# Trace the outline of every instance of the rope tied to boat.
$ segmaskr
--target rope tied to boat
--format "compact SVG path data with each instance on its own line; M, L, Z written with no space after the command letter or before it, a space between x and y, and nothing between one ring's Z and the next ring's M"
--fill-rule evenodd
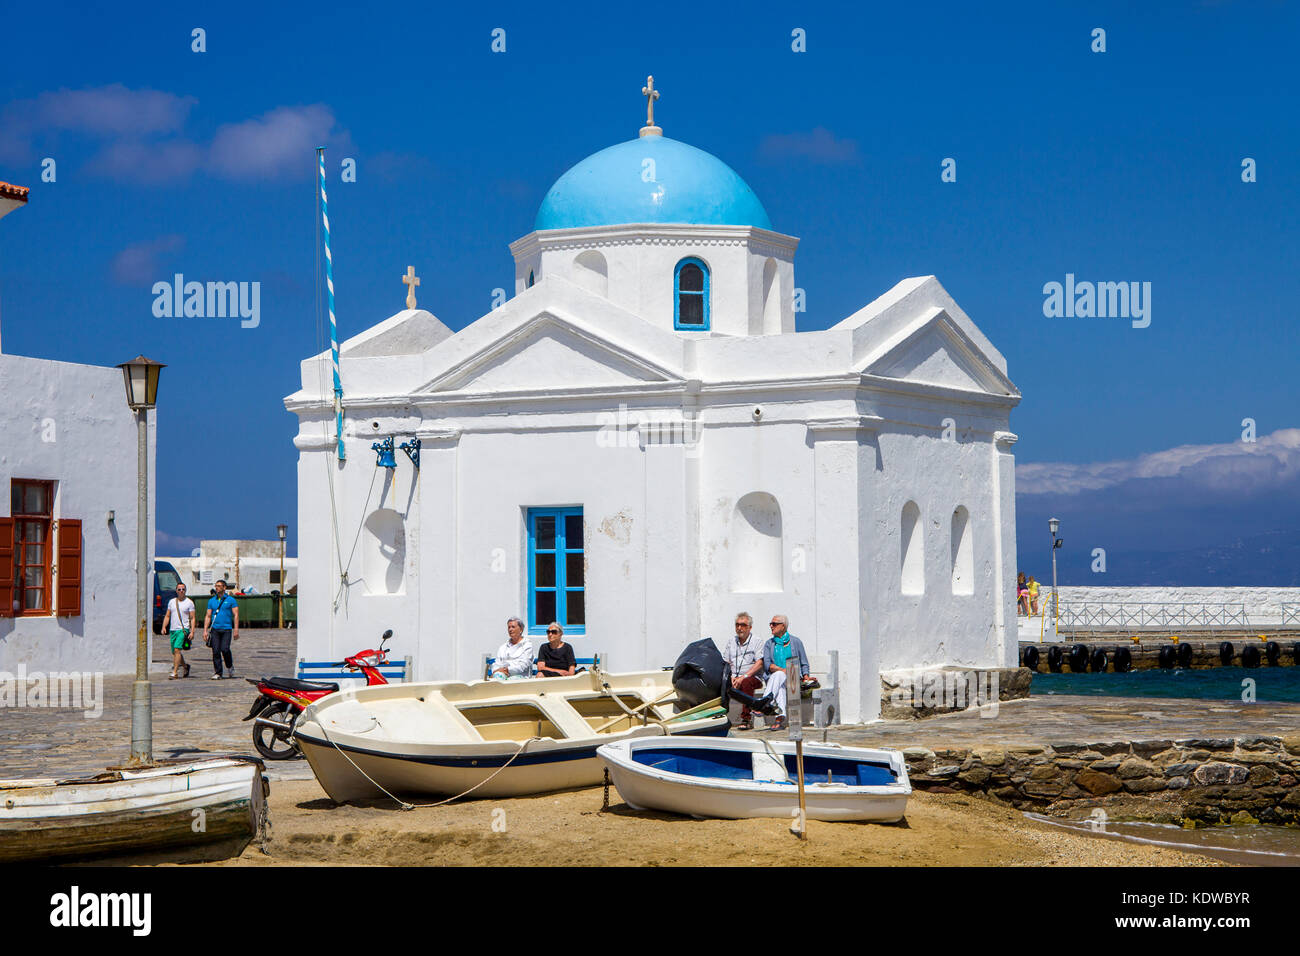
M437 802L428 804L413 804L402 800L383 787L361 768L329 735L323 723L318 721L318 725L325 738L363 777L384 794L398 804L400 810L426 809L438 807L464 797L490 781L514 762L517 757L521 755L530 743L544 739L536 736L523 741L513 755L500 767L487 777L461 793Z

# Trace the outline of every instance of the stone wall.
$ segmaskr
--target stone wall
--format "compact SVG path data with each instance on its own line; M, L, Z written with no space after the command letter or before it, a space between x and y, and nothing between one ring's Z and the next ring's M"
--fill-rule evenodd
M1075 818L1086 817L1098 807L1111 819L1132 818L1187 825L1264 823L1300 826L1300 734L1281 737L1198 738L1125 742L1055 743L1051 745L940 750L909 748L904 751L913 788L935 792L971 792L1022 809Z
M881 675L881 719L921 718L960 711L992 702L1028 698L1033 674L1027 667L1007 668L945 668L885 671Z

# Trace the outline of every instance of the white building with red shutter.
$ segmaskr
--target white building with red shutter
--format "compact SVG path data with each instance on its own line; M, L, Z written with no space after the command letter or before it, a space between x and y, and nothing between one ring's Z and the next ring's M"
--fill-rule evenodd
M134 669L137 517L136 424L126 402L122 374L118 369L6 354L0 337L0 538L0 673L71 672L131 673ZM28 189L0 182L0 218L27 202ZM154 473L154 422L150 419L149 470ZM153 553L152 493L149 522L149 554Z

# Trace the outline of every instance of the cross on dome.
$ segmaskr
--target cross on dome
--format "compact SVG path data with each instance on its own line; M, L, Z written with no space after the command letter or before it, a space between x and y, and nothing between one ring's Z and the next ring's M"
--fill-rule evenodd
M660 93L654 89L653 75L649 75L647 79L647 85L642 89L642 93L647 99L647 124L640 130L639 135L643 137L652 135L657 136L662 136L662 129L654 124L653 110L655 100L659 99Z

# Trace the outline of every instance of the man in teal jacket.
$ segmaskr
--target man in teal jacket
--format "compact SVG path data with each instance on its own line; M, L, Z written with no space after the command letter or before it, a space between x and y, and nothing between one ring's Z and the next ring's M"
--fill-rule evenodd
M786 666L790 659L798 659L802 682L810 678L810 665L802 642L788 631L788 618L779 614L772 617L770 625L772 635L765 643L762 652L762 669L767 678L765 693L770 696L778 709L778 715L771 726L771 730L782 730L788 725L785 712Z

